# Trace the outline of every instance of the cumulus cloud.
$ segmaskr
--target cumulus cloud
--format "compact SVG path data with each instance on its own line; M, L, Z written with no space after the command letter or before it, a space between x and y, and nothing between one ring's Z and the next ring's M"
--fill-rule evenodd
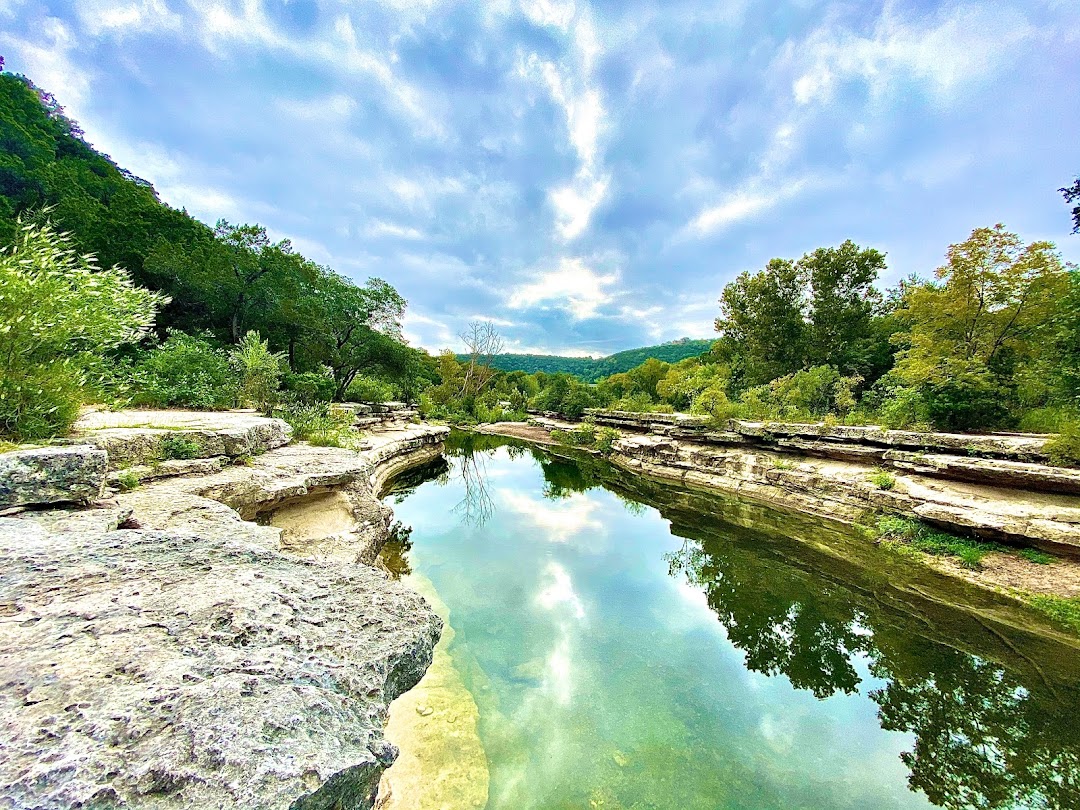
M535 280L519 286L512 291L506 304L513 309L523 309L543 304L550 304L566 311L578 320L595 317L602 306L611 302L614 297L610 288L619 281L618 272L601 273L591 268L580 258L562 258L555 269L544 271L535 271L528 274Z

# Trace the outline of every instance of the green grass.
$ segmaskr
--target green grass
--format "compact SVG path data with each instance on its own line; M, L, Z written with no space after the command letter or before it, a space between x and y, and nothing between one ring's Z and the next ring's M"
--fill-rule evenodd
M885 471L880 471L870 476L870 482L879 489L888 491L894 489L896 482L895 477L891 474Z
M141 480L137 474L130 470L125 470L118 473L117 478L120 489L125 492L136 489L141 484Z
M190 459L197 458L203 449L198 442L180 435L165 437L161 443L161 452L164 458L169 460Z
M1039 594L1027 594L1024 599L1033 607L1075 632L1080 633L1080 598L1065 598L1051 595Z
M935 556L947 556L958 560L963 566L973 569L980 569L983 557L992 552L1006 550L998 544L961 537L938 531L918 521L895 516L883 516L878 523L878 537L886 546L902 552L914 550Z
M1042 565L1049 565L1055 562L1056 557L1034 548L1024 548L1018 550L1015 554L1031 562Z
M0 440L0 453L7 452L19 449L20 445L16 443L5 440Z

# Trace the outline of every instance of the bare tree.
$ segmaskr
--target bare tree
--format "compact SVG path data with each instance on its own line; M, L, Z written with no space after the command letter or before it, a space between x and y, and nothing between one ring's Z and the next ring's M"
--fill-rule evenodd
M501 353L504 345L502 339L491 322L471 322L473 323L459 336L466 346L469 359L465 367L461 393L462 398L478 396L493 379L495 372L491 364L494 356Z

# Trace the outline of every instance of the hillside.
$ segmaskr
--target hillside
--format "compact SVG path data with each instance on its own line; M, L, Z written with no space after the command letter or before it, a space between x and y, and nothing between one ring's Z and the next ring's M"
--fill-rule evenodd
M513 354L508 353L495 356L492 366L503 371L515 371L571 374L587 382L594 382L609 375L628 371L651 357L671 363L708 352L713 340L693 340L685 338L664 344L627 350L601 358L566 357L553 355ZM465 355L459 359L468 359Z

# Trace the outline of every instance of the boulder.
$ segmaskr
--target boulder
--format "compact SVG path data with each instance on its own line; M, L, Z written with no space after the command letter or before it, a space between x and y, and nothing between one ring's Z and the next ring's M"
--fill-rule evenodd
M418 681L428 665L442 624L422 598L365 565L320 565L227 537L172 531L100 531L101 526L56 534L25 520L0 517L0 607L5 618L0 633L0 808L140 807L149 810L200 808L369 808L378 779L397 752L381 735L389 702Z
M0 454L0 509L15 506L69 502L88 503L102 496L107 467L106 452L91 446L79 445L51 447L17 451Z

